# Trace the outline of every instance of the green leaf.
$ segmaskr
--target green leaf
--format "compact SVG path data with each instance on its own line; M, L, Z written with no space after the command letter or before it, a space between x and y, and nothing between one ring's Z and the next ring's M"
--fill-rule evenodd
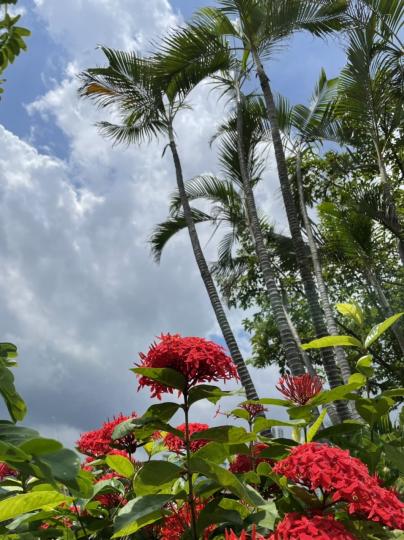
M277 519L278 519L279 515L275 502L269 502L266 504L258 507L255 513L251 514L246 521L251 524L253 523L259 526L270 530L274 530L274 526Z
M136 493L140 495L147 495L164 491L169 483L180 478L183 472L184 472L182 468L168 461L160 461L156 460L145 463L136 476L134 482L134 488Z
M355 404L357 411L360 415L371 427L384 415L389 412L391 408L396 403L391 399L383 396L376 398L372 399L362 398L358 399Z
M235 427L228 425L214 427L200 432L195 433L191 436L191 440L206 440L213 441L230 444L235 444L249 442L255 440L255 436L247 431L241 427Z
M348 422L340 424L331 426L324 429L316 433L313 439L315 440L324 439L328 439L332 440L337 437L348 435L352 435L362 430L365 426L361 423L351 422Z
M0 522L5 521L26 513L36 510L48 507L54 507L58 506L62 503L67 503L71 501L71 498L65 496L56 491L41 491L39 492L33 492L25 494L15 495L7 499L0 501Z
M144 376L157 382L168 387L177 389L183 391L186 387L186 381L182 373L170 368L143 368L139 367L131 370L138 375Z
M268 419L260 417L255 420L253 429L254 433L258 433L269 429L273 427L282 426L291 427L302 426L306 423L301 420L292 420L288 421L284 420Z
M385 331L398 321L398 320L404 313L403 311L399 313L394 315L390 317L383 322L378 324L372 328L365 340L365 348L369 348Z
M349 318L355 322L358 326L362 327L364 320L363 312L359 305L351 303L340 303L336 305L336 307L339 313Z
M384 391L380 394L383 396L390 397L404 397L404 388L394 388L396 389L392 389Z
M316 420L310 427L307 434L307 442L311 442L320 428L325 417L328 411L324 408L317 419Z
M14 377L11 371L5 366L0 364L0 392L3 397L11 417L15 422L23 420L27 412L27 408L25 402L15 389L14 382Z
M367 377L361 373L354 373L349 377L347 386L353 385L357 385L356 386L355 390L359 389L367 384Z
M166 402L154 404L150 406L141 418L155 418L163 422L167 422L171 419L181 406L180 404L172 402Z
M235 395L239 393L239 391L232 392L230 391L222 391L219 387L212 385L198 385L190 389L189 394L189 400L188 398L189 406L200 400L206 399L215 404L223 397L227 397Z
M222 443L214 442L209 442L197 451L193 453L193 457L201 459L206 459L215 463L219 464L224 462L228 458L230 454L229 450L229 446Z
M130 478L135 474L135 469L133 463L129 459L124 456L112 454L106 457L105 461L109 467L120 475L126 478Z
M231 523L234 526L242 527L243 522L239 513L236 509L225 509L219 506L216 500L213 500L206 505L200 513L197 522L198 538L203 538L204 532L208 526L214 524L218 525Z
M356 369L363 375L367 378L368 378L372 377L374 373L373 364L373 359L372 355L367 355L362 357L358 360L358 361L356 365Z
M50 471L51 475L57 480L69 487L71 486L77 488L76 478L80 470L80 459L77 453L69 449L63 448L62 449L46 454L41 454L38 458L34 458L37 465L46 473L46 467ZM43 467L45 464L45 470Z
M5 421L0 421L0 440L15 445L19 445L25 441L30 439L39 437L39 433L33 429L15 425L13 423Z
M18 355L17 347L14 344L6 342L2 342L4 343L0 343L0 357L7 358L16 358Z
M0 461L22 462L31 460L31 456L17 446L1 441L0 442Z
M388 444L384 444L384 450L387 458L389 462L393 464L393 466L399 470L401 474L404 474L404 452L402 448L396 447Z
M55 440L38 437L29 440L25 442L20 445L20 449L29 454L39 455L46 454L57 451L63 448L63 445L59 442Z
M243 404L255 404L268 405L283 406L287 407L291 405L292 403L291 401L282 399L272 398L261 398L263 399L255 400L249 400L242 403Z
M322 338L316 339L306 344L302 344L301 348L304 350L313 349L317 349L329 347L346 346L361 348L363 347L361 342L357 339L352 336L346 335L342 335L338 336L327 336Z
M155 522L164 515L163 507L173 499L173 495L166 495L156 494L154 495L148 495L137 497L124 506L119 512L114 525L115 534L111 538L117 538L131 535L143 527Z

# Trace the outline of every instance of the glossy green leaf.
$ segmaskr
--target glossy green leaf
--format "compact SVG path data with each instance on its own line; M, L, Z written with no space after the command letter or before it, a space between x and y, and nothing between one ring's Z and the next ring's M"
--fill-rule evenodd
M322 439L326 440L328 439L332 441L336 438L343 436L350 436L362 430L365 426L361 423L355 422L347 422L340 424L334 425L317 432L313 438L314 440L318 440Z
M30 461L31 456L24 451L20 448L14 445L0 441L0 461L6 461L17 462Z
M194 453L193 452L193 457L201 459L206 459L215 463L219 464L224 462L228 458L230 454L229 450L229 446L225 444L212 441L205 445Z
M227 425L214 427L200 432L195 433L191 436L191 440L206 440L224 443L231 444L243 443L255 440L255 436L248 432L242 427L235 427Z
M182 373L170 368L146 368L139 367L131 370L138 375L144 376L157 382L168 387L177 389L183 391L186 386L186 381Z
M320 428L322 424L327 413L327 410L324 408L316 420L310 427L307 433L307 442L311 442Z
M301 346L303 350L314 349L318 349L330 347L345 346L361 348L363 347L361 342L357 339L352 336L346 335L341 335L339 336L328 336L314 340Z
M80 470L80 459L77 453L69 449L64 448L47 454L41 454L38 458L34 458L36 463L45 473L48 469L52 476L52 477L69 487L71 486L77 488L76 478Z
M172 402L166 402L154 404L150 406L141 418L155 418L159 420L164 422L168 422L181 407L181 404Z
M230 391L224 391L220 388L213 385L208 385L202 384L194 387L190 389L188 401L189 405L191 405L203 399L206 399L215 404L223 397L228 397L234 395L238 395L239 391L232 392Z
M18 393L14 385L14 376L10 370L10 369L1 364L0 365L0 392L2 395L11 417L15 422L23 420L27 412L27 408L25 403L21 396Z
M135 498L125 505L119 512L114 525L114 534L111 538L117 538L131 535L143 527L155 522L164 515L163 509L165 505L173 499L173 495L166 495L157 494L153 495L147 495Z
M298 419L289 421L285 420L268 419L259 417L255 420L253 428L254 433L262 432L268 430L273 427L282 426L291 427L302 426L306 423L303 421Z
M46 454L57 451L63 448L62 444L55 440L38 437L29 440L25 442L20 445L20 449L29 454L39 455Z
M340 303L335 306L339 313L349 318L355 322L358 326L362 327L364 320L363 312L359 305L351 303Z
M372 377L374 373L373 364L373 359L372 355L365 355L359 359L356 365L356 368L358 372L359 372L367 378L368 378Z
M68 503L72 500L56 491L41 491L39 492L31 492L29 493L16 495L7 499L0 501L0 522L8 520L29 512L47 507L54 507L58 506L62 503Z
M254 523L255 524L266 529L273 530L275 525L276 520L278 519L279 515L275 502L268 502L268 503L258 507L254 513L250 515L250 516L246 521L250 524Z
M384 391L380 394L383 396L390 397L404 397L404 388L394 388L396 389L392 389Z
M36 430L16 425L10 422L4 421L0 421L0 440L15 445L19 445L26 441L30 439L37 438L40 436Z
M289 407L292 403L291 401L283 399L271 398L261 398L263 399L255 400L249 400L242 403L245 404L253 404L270 405Z
M16 358L18 355L17 347L14 344L6 342L2 342L1 344L0 342L0 357L5 358Z
M373 327L368 335L365 340L365 347L367 348L371 346L384 332L397 322L400 317L404 314L404 312L400 312L390 317L381 323L378 324Z
M384 444L384 449L387 459L395 468L399 470L401 474L404 474L404 452L403 448L397 447L390 444Z
M134 488L136 493L140 495L146 495L163 491L169 483L180 478L184 471L182 468L168 461L162 461L154 460L146 463L143 466L137 474L134 481Z
M359 414L371 427L384 415L389 412L391 408L396 403L391 399L383 396L376 398L372 399L362 398L358 399L355 404L356 409Z
M106 457L105 461L109 467L120 475L126 478L130 478L135 474L135 469L133 463L129 459L124 456L112 454Z

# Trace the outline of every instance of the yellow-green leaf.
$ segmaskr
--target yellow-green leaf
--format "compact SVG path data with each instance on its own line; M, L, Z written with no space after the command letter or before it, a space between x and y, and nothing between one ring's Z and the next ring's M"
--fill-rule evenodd
M116 455L109 455L105 460L108 466L113 470L122 476L126 478L130 478L134 475L135 471L134 466L130 460L124 456Z
M404 312L400 312L390 317L381 323L380 323L372 328L365 341L365 348L369 347L389 328L404 314Z
M302 345L302 350L312 349L316 349L329 347L344 346L348 346L362 348L362 343L357 339L351 336L347 335L341 335L339 336L327 336L322 338L316 339L308 343Z
M31 493L16 495L0 502L0 522L5 521L35 510L42 509L48 507L55 507L64 502L70 502L71 498L65 496L56 491L37 491Z
M320 428L325 417L328 411L324 408L317 419L316 420L311 426L308 431L307 436L307 442L311 442L314 437Z
M349 318L356 322L359 326L363 326L364 319L362 310L357 304L351 303L340 303L336 305L336 308L340 314Z

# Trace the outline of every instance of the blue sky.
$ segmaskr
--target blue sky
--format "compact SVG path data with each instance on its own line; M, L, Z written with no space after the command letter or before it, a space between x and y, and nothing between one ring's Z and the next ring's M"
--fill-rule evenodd
M102 61L97 43L118 48L134 47L147 52L150 41L191 15L204 2L183 0L70 0L19 0L25 11L22 24L33 30L28 49L6 72L5 94L0 103L0 281L2 339L16 343L20 350L20 366L16 374L19 389L28 401L30 412L27 422L71 445L80 433L118 412L142 411L149 402L146 393L136 393L136 382L128 370L160 332L174 332L218 338L219 332L193 261L186 234L177 237L168 247L159 267L151 259L147 241L154 225L167 217L167 199L174 186L173 168L168 153L162 159L162 140L140 148L114 148L98 135L93 123L102 118L92 105L77 99L77 73ZM274 88L294 102L307 101L322 66L332 78L344 64L344 54L334 41L323 42L301 34L267 68ZM216 160L207 143L225 113L206 86L200 86L193 94L193 111L185 111L177 121L178 144L186 178L216 169ZM278 229L286 228L273 161L269 160L265 179L256 196ZM274 395L275 369L253 374L261 395ZM248 337L240 330L244 313L233 311L228 313L246 357L249 352ZM210 261L215 257L215 242L208 242L210 231L202 228L200 235ZM200 404L198 420L210 421L214 411Z

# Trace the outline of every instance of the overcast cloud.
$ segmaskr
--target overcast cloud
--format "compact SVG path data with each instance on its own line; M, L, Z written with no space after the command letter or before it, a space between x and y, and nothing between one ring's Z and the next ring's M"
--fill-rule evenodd
M80 432L95 427L104 419L118 412L143 411L148 405L148 392L137 393L135 376L127 371L160 332L174 332L218 338L218 330L193 259L187 236L182 234L168 246L160 267L151 260L147 243L152 226L166 217L168 194L175 188L173 168L168 154L162 159L163 141L155 142L141 148L114 148L97 134L94 123L101 116L91 104L78 101L76 74L82 69L103 62L97 44L148 51L150 40L181 20L167 0L136 1L136 10L133 0L77 0L66 2L51 0L34 0L36 13L66 60L62 77L54 81L48 91L27 105L33 127L30 139L25 141L0 125L0 279L2 340L14 341L20 349L20 366L16 373L18 387L29 405L28 423L41 429L43 433L72 445ZM176 127L186 177L215 169L215 159L207 143L224 113L207 87L200 87L193 95L194 110L181 114ZM66 159L61 160L36 143L36 131L46 125L66 139ZM282 224L282 215L272 172L268 179L272 199L265 199L265 205ZM272 369L256 376L262 393L275 375ZM215 408L200 405L199 420L210 420ZM231 316L239 332L242 314L234 312ZM248 341L241 335L244 351L248 353ZM203 231L203 243L207 242L209 232ZM210 243L207 253L213 258L213 247Z

